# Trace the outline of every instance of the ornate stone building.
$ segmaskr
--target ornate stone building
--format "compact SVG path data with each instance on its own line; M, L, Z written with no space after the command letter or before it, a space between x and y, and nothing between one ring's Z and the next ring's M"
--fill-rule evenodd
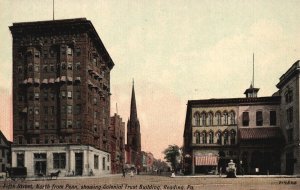
M110 143L111 163L111 167L112 173L121 173L125 163L125 122L123 122L121 117L119 115L115 114L110 119L110 127L109 131L110 137Z
M5 176L6 168L11 166L11 142L7 140L5 136L4 135L0 129L0 176Z
M228 162L232 159L238 164L238 173L253 174L299 174L300 170L298 162L300 158L299 149L299 60L281 77L277 86L280 90L269 97L256 97L259 89L252 86L245 91L246 98L213 99L201 100L188 100L184 134L184 164L186 173L218 173L221 169L224 173Z
M137 169L141 169L142 165L141 141L140 124L137 115L136 99L135 98L134 84L133 83L132 90L131 102L130 113L130 117L127 123L127 134L126 155L126 164Z
M58 20L18 23L14 23L10 28L13 38L13 129L12 166L27 166L28 176L45 175L53 171L61 170L62 175L98 175L110 173L110 155L108 151L108 129L110 121L110 71L114 65L113 61L105 48L92 23L84 18L74 19Z

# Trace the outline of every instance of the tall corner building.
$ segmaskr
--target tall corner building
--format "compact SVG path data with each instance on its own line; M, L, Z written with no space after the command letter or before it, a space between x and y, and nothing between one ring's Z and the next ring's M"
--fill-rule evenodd
M12 167L21 166L27 167L28 176L34 176L42 174L47 175L51 172L60 170L63 175L100 175L110 173L110 154L108 150L109 142L108 128L110 121L110 71L115 65L91 22L84 18L73 19L15 23L9 27L13 37L13 130Z

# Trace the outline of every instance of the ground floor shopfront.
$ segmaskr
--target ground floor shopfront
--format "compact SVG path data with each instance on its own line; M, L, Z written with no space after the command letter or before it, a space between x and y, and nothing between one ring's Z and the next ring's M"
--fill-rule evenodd
M98 176L111 173L111 167L110 154L106 152L96 149L90 146L80 145L70 145L48 146L25 146L12 146L12 167L27 167L27 176L30 177L32 176L49 175L50 173L60 171L62 176L82 176L93 175Z
M205 149L194 150L191 156L185 158L185 168L186 174L190 174L194 175L201 174L215 174L226 173L226 168L228 167L228 163L232 160L236 165L237 173L243 175L264 175L285 174L281 169L283 164L282 159L282 155L280 151L272 148L249 148L243 147L245 148L235 147L237 148Z

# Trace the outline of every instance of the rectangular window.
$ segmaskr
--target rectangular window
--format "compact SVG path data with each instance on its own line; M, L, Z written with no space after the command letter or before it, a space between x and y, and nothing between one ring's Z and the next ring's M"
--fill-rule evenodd
M67 107L67 112L68 114L72 114L72 107L73 106L69 105Z
M34 93L34 96L35 100L39 100L39 93Z
M287 138L288 142L293 142L293 128L291 128L287 130Z
M67 66L68 70L72 70L72 63L68 62L68 68Z
M66 113L66 107L67 106L63 105L61 107L61 113Z
M256 114L256 126L262 126L263 124L263 116L262 111L257 111Z
M54 113L54 106L51 106L50 109L50 114L53 115Z
M17 167L24 167L24 153L17 153Z
M80 62L78 62L74 65L76 65L76 70L80 70L81 69Z
M270 111L270 125L276 125L276 111Z
M66 70L66 63L62 62L61 64L61 68L62 70Z
M39 108L35 108L34 111L35 109L35 115L39 115Z
M105 162L106 160L104 156L102 159L102 170L105 170L105 164L106 166Z
M48 68L46 64L44 67L43 65L43 70L46 74L48 72Z
M61 98L65 98L66 96L66 91L61 91Z
M67 55L72 56L72 49L69 47L67 47Z
M39 52L35 52L34 54L35 58L39 58L40 57L40 53Z
M46 91L44 91L43 95L44 93L44 100L47 101L48 99L48 92Z
M75 114L80 114L81 112L81 105L76 105L75 108Z
M99 169L99 156L98 155L94 155L94 169Z
M24 137L20 136L18 138L18 144L23 144L23 138Z
M68 128L72 128L72 120L68 120L67 122L67 126Z
M37 66L34 66L34 70L35 72L39 72L39 66L35 65Z
M97 125L93 125L94 132L97 132Z
M53 72L55 71L55 69L54 65L50 65L50 71Z
M78 48L76 48L76 55L79 56L80 56L81 52L81 50L78 46Z
M53 100L55 99L55 96L54 92L50 92L50 95L49 95L52 101Z
M249 126L249 112L243 112L242 118L243 124L243 126Z
M56 169L65 169L66 163L66 153L53 153L53 168Z
M76 123L76 126L77 128L81 128L81 121L78 120Z
M35 129L39 129L39 122L37 121L35 121Z
M288 123L292 123L293 121L293 107L291 107L287 109L286 113L287 117L287 121Z
M61 120L61 128L66 128L66 121L65 120Z
M67 93L68 99L72 99L72 91L68 91Z

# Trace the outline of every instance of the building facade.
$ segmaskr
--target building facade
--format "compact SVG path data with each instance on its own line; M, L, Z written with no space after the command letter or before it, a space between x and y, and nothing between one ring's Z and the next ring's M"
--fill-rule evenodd
M109 133L110 135L110 143L111 163L111 169L113 174L116 173L121 173L125 163L125 122L123 122L121 117L119 115L115 114L111 117Z
M258 89L251 85L245 92L246 98L213 99L203 100L188 100L184 134L184 166L186 173L194 174L201 173L212 173L225 172L228 162L232 160L237 163L238 169L238 173L249 174L298 174L299 166L297 166L297 160L299 160L299 60L290 68L288 72L281 77L278 85L279 91L272 96L268 97L257 97Z
M142 159L141 144L141 140L140 125L137 114L137 109L135 95L134 85L133 83L132 90L131 102L130 113L130 117L127 123L127 134L126 155L126 165L130 167L134 167L138 170L141 170L142 166Z
M10 28L13 38L13 129L12 166L27 166L28 176L45 175L60 169L63 175L98 175L110 173L110 154L108 150L108 129L110 121L110 70L115 66L90 20L83 18L76 19L15 23Z
M7 140L5 136L4 135L0 129L0 176L2 176L1 173L4 175L6 171L6 168L9 168L11 165L11 142Z

